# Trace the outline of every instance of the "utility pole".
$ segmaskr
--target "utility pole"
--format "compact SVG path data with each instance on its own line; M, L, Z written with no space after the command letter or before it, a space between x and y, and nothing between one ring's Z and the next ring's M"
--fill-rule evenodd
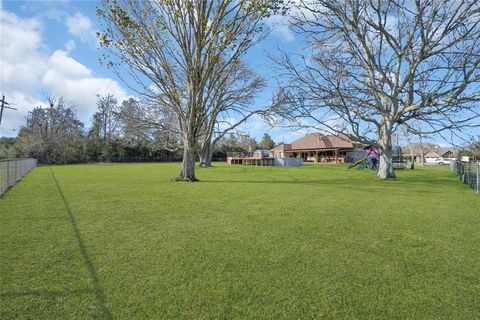
M0 125L1 123L3 114L3 110L6 109L17 110L16 108L10 107L8 106L11 104L5 101L5 96L3 95L2 97L0 111Z

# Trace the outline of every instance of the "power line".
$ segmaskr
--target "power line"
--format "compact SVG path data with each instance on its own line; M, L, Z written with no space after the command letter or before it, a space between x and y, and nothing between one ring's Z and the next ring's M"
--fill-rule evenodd
M1 123L4 109L18 110L16 108L10 107L11 103L5 101L5 96L3 95L2 97L0 111L0 125Z

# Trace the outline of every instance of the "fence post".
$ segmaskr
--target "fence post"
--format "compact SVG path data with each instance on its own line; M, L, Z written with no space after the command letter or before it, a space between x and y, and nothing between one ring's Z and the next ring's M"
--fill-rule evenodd
M456 169L457 177L461 180L462 180L461 175L461 166L459 161L457 161Z
M466 183L470 188L470 175L471 171L470 169L470 165L471 164L467 163L467 176Z
M3 164L4 163L0 162L0 195L3 194L3 172L2 174L3 170Z
M10 186L10 173L9 162L7 159L7 190Z
M477 193L480 193L480 161L477 161Z

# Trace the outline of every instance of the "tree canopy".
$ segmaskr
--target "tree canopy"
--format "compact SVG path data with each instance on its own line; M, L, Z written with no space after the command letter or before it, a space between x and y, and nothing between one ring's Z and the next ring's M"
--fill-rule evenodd
M183 163L180 178L195 182L195 161L197 148L202 137L213 130L210 124L214 123L227 103L233 109L239 108L241 104L232 104L232 98L225 100L237 83L231 82L242 63L241 59L252 46L265 37L263 19L273 11L279 9L283 1L252 0L248 1L219 0L215 1L178 0L148 1L104 0L103 5L97 12L102 22L102 30L99 34L101 44L110 51L109 65L113 67L120 65L126 66L130 69L129 77L136 82L137 92L151 100L158 107L175 115L184 150ZM246 79L251 83L246 86L258 87L255 80ZM246 80L241 76L239 81Z
M275 60L281 64L286 83L278 98L284 101L282 108L277 108L277 113L291 122L338 134L347 134L350 139L375 146L380 150L381 158L378 177L382 179L395 177L392 160L392 134L400 127L407 127L410 132L423 135L438 133L448 130L456 131L479 125L480 77L480 1L459 1L437 0L432 1L390 0L363 1L357 0L328 1L324 0L312 0L299 2L300 15L293 19L293 28L305 37L309 51L309 55L299 56L284 54ZM419 133L418 122L423 129Z

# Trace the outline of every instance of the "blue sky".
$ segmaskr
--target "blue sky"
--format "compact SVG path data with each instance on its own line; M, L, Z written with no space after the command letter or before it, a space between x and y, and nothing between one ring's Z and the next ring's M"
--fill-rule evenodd
M25 122L25 115L34 107L45 103L45 94L52 93L58 96L65 96L76 107L79 117L88 128L92 114L95 110L96 95L110 93L116 96L119 101L133 95L110 70L100 64L98 60L101 53L95 34L98 29L96 11L97 1L1 1L0 30L1 93L6 95L7 101L14 103L18 111L5 110L0 132L0 136L15 136L20 128ZM288 29L286 17L271 17L268 23L272 30L270 36L263 42L252 49L247 57L250 66L267 79L269 85L258 98L255 107L268 104L276 84L273 64L267 57L267 52L276 52L278 46L285 51L294 52L302 47L302 41ZM306 132L293 132L283 128L271 128L257 118L248 121L241 129L259 140L267 131L276 142L290 142ZM446 144L439 136L431 139L441 144Z
M96 94L113 93L120 101L134 94L109 70L98 62L101 51L98 47L95 33L98 29L96 11L97 1L1 1L1 57L2 61L1 80L1 90L9 102L13 102L18 111L5 110L0 132L0 136L15 136L20 126L24 124L26 113L36 106L45 104L45 93L53 93L58 96L63 95L75 105L80 118L88 127L95 108ZM275 84L272 64L267 58L267 52L271 52L275 46L292 49L298 46L298 41L285 25L281 18L272 18L270 24L273 30L268 39L252 49L247 58L252 68L265 77L270 84L257 99L256 106L269 104ZM259 139L268 131L277 142L290 141L297 138L301 133L295 132L280 128L271 128L256 118L247 122L241 129Z

